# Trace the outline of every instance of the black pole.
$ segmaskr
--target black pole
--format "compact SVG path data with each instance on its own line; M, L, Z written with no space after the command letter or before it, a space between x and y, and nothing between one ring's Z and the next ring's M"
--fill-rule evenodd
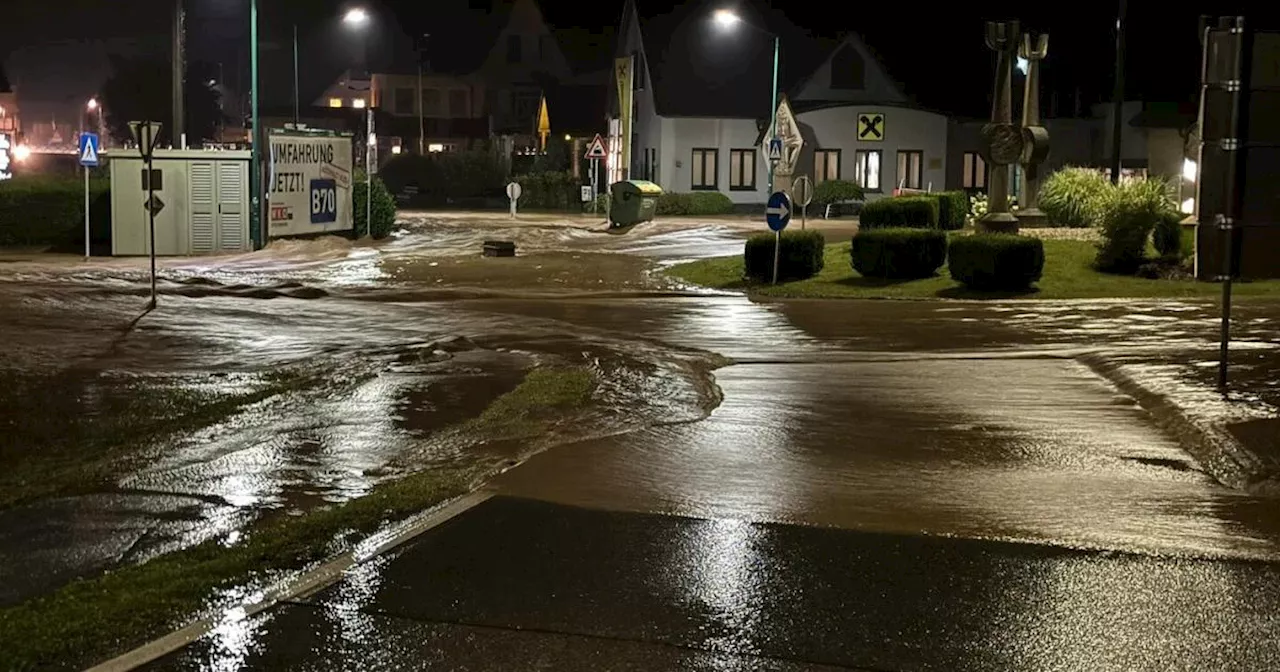
M1226 168L1224 213L1218 217L1219 228L1224 236L1222 306L1218 387L1225 392L1228 384L1230 327L1233 278L1237 271L1236 257L1238 253L1237 235L1243 234L1243 223L1238 220L1243 210L1243 190L1246 162L1245 144L1249 120L1249 85L1251 81L1252 37L1245 29L1244 17L1236 17L1228 24L1233 35L1232 80L1228 88L1232 93L1228 137L1221 140L1227 155Z
M1111 171L1111 184L1119 184L1121 168L1121 136L1123 127L1122 120L1123 103L1125 92L1124 78L1126 42L1125 40L1128 0L1119 0L1119 9L1116 25L1116 42L1115 79L1113 95L1113 117Z

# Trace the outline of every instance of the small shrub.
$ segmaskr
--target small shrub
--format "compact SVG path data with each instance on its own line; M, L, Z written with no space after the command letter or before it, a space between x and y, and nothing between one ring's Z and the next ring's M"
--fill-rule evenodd
M1147 244L1156 225L1165 217L1177 214L1167 183L1163 179L1151 179L1130 181L1109 189L1098 201L1097 210L1100 218L1101 228L1096 265L1099 270L1112 273L1134 274L1144 261Z
M367 194L368 190L366 174L361 170L357 170L352 184L354 232L356 238L371 234L374 239L386 238L394 229L397 212L397 206L394 198L381 179L375 175L372 186L372 230L369 229L366 213Z
M825 180L814 187L811 206L818 208L824 208L829 204L860 201L864 200L864 191L857 183L847 180Z
M938 228L939 211L937 198L924 196L910 196L908 197L884 198L867 203L862 210L859 221L859 229L890 228Z
M964 228L969 212L969 197L964 191L950 191L933 194L932 197L937 199L939 210L939 228L946 230L958 230Z
M1161 257L1181 259L1185 256L1182 241L1183 234L1181 222L1182 218L1177 212L1169 212L1162 216L1155 225L1152 236L1154 246Z
M1015 291L1025 289L1041 278L1045 261L1043 241L1037 238L1007 234L978 234L970 236L959 236L951 241L948 254L950 274L953 279L971 288L982 290L1000 290Z
M861 230L853 237L851 247L851 265L862 276L899 279L913 279L933 276L946 260L947 246L947 234L939 230L911 228L886 228L880 229Z
M731 214L735 208L729 197L722 193L709 191L685 193L665 192L659 197L656 214L660 216L675 216L688 215L701 216L727 214Z
M805 279L817 275L824 268L825 239L821 233L814 231L784 231L780 238L781 245L778 268L778 281L785 281ZM761 282L770 282L772 278L775 246L775 236L771 233L761 233L753 236L747 240L744 252L745 275L749 278Z
M1039 192L1039 207L1045 214L1050 225L1083 228L1095 225L1099 218L1098 208L1102 199L1114 186L1098 171L1090 168L1067 166L1053 173L1046 178Z

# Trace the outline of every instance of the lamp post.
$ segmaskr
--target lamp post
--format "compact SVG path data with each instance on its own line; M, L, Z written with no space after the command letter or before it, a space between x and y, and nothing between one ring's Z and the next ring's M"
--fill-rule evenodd
M1119 184L1121 169L1121 136L1123 128L1122 120L1123 112L1125 55L1126 50L1125 27L1127 16L1128 0L1119 0L1119 8L1116 24L1116 51L1113 100L1111 175L1111 184Z
M261 144L260 140L258 75L259 61L258 32L258 0L250 0L250 104L251 108L250 131L251 158L250 185L252 195L250 208L253 221L250 231L254 249L261 249L265 237L262 214Z
M373 130L373 99L372 82L370 82L369 98L366 104L366 158L365 162L366 180L366 231L371 235L372 231L371 222L372 182L374 170L375 156L374 145L376 141ZM363 30L369 21L368 13L362 8L356 7L347 11L343 18L343 23L358 30ZM364 42L364 52L365 68L368 69L368 40L366 35Z
M741 23L750 28L773 38L772 81L771 87L770 126L773 130L770 139L770 146L777 140L778 81L780 54L780 39L775 33L745 22L734 12L728 9L717 9L713 15L713 20L722 30L731 30ZM772 194L774 187L776 163L768 160L768 192Z

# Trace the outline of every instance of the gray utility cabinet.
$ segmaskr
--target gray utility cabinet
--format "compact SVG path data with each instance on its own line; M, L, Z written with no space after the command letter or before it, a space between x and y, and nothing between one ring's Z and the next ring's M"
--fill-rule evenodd
M159 180L155 194L164 205L155 218L156 254L160 256L186 256L250 251L249 168L251 155L248 151L194 150L156 150L151 171ZM112 254L118 256L149 255L150 249L145 164L137 150L113 150L110 154L112 228Z

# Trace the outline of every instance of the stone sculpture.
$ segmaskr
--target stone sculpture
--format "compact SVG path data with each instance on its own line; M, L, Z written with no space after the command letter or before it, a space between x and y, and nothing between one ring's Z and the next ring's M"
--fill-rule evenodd
M1041 124L1039 101L1039 77L1040 63L1048 54L1048 34L1033 35L1024 33L1018 55L1027 62L1022 121L1023 150L1020 162L1023 168L1023 192L1017 217L1022 226L1041 227L1047 223L1047 217L1038 209L1038 193L1040 186L1039 166L1044 162L1048 155L1050 144L1048 131Z
M1012 73L1019 37L1019 21L985 22L985 41L988 47L997 53L994 96L991 122L982 127L982 147L984 159L991 168L988 183L988 212L977 222L981 231L1017 233L1019 220L1009 210L1009 166L1020 162L1024 148L1024 138L1021 127L1012 123Z

